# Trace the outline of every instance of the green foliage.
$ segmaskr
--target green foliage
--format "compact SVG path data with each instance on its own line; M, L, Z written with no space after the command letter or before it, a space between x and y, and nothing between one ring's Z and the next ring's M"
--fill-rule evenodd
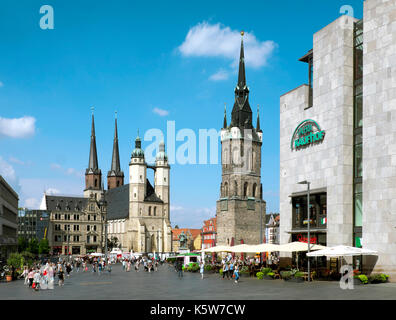
M28 240L26 238L22 237L18 237L18 252L20 253L26 250L28 246Z
M49 246L49 244L48 239L43 238L40 242L38 248L38 253L41 254L48 254L50 249Z
M24 260L23 256L19 253L11 253L9 258L7 259L7 263L11 270L11 267L14 267L15 269L19 269L23 268L24 264Z
M265 275L273 278L275 277L275 273L273 272L269 272Z
M299 271L295 273L294 276L296 278L303 278L304 277L304 273L303 272L299 272Z
M33 265L35 256L31 253L27 251L24 251L20 253L23 257L26 265L27 264L28 266L32 266Z
M32 238L29 242L28 244L27 251L31 252L33 254L37 255L39 251L39 243L37 239L36 238Z
M358 277L363 284L367 284L368 283L368 279L366 275L362 274L360 275L358 275Z
M264 273L262 272L258 272L257 271L256 276L258 279L263 279Z
M261 268L261 272L265 275L266 275L270 272L272 272L272 269L270 268L263 268L265 267Z
M249 269L248 266L242 266L240 270L240 273L245 273L243 274L249 273Z
M211 271L212 270L212 266L210 264L206 264L208 265L205 265L204 269L206 270L204 271Z
M199 270L199 264L195 262L193 263L189 263L188 268L187 266L187 271L191 272L195 272Z
M373 274L369 276L369 279L370 283L384 283L388 281L389 276L384 274Z
M224 274L223 273L223 269L220 269L219 272L220 275Z
M280 274L282 278L283 279L287 280L292 278L293 274L291 271L281 271Z

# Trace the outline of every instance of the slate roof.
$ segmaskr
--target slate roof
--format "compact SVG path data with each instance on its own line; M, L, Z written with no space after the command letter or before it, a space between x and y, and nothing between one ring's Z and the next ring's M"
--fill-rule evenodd
M46 198L46 206L48 211L66 211L68 207L71 212L75 211L76 212L80 212L86 207L88 200L87 198L81 197L60 196L50 195L46 195L45 200Z
M107 220L126 219L129 217L129 196L130 184L125 185L111 189L106 192L107 210Z

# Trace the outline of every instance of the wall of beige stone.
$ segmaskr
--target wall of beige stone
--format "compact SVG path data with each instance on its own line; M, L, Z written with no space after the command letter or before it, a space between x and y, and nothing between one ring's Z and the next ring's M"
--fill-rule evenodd
M327 188L327 245L352 244L352 233L353 213L352 209L353 197L352 193L353 155L353 22L357 20L347 16L342 16L313 35L313 106L308 108L308 101L309 89L307 85L303 85L281 96L280 103L280 244L291 242L292 206L290 194L305 191L307 187L296 183L304 180L311 181L311 189ZM291 150L290 146L293 133L299 123L307 119L311 119L317 122L326 133L323 142L298 150Z
M378 260L374 257L367 257L364 265L371 271L389 273L394 282L396 278L396 0L366 0L364 4L363 69L364 78L363 83L363 218L362 245L367 248L379 251Z

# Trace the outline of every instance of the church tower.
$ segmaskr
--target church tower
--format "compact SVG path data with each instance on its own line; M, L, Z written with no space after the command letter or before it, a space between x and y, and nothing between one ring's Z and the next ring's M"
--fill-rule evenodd
M107 185L109 190L124 185L124 174L121 170L120 165L119 148L118 143L117 117L116 116L115 121L115 129L113 145L112 161L111 165L111 169L108 173L107 178Z
M168 158L165 152L165 146L164 142L160 142L159 147L159 151L156 156L156 165L155 178L154 176L155 182L155 192L163 202L169 206L169 201L170 197L169 192L170 167L168 163ZM165 217L169 219L169 207L165 214L164 213Z
M249 103L249 89L246 83L243 37L243 32L241 32L242 37L241 44L239 64L238 82L235 89L235 100L231 115L231 123L227 127L226 110L224 116L223 126L221 130L222 180L220 188L220 198L217 202L216 208L217 224L217 245L257 244L262 243L265 232L265 217L266 203L262 200L261 181L261 157L262 135L260 128L259 115L257 115L257 125L255 129L252 122L252 113Z
M85 173L85 182L84 197L89 197L92 192L98 199L101 192L101 180L102 176L101 171L98 166L97 152L96 145L95 128L93 111L92 116L91 139L90 144L89 163Z

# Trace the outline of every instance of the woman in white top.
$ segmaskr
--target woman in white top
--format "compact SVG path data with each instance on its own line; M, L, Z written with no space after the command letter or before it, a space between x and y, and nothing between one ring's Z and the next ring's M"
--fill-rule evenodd
M201 279L203 279L204 275L204 264L202 260L200 263L200 267Z

